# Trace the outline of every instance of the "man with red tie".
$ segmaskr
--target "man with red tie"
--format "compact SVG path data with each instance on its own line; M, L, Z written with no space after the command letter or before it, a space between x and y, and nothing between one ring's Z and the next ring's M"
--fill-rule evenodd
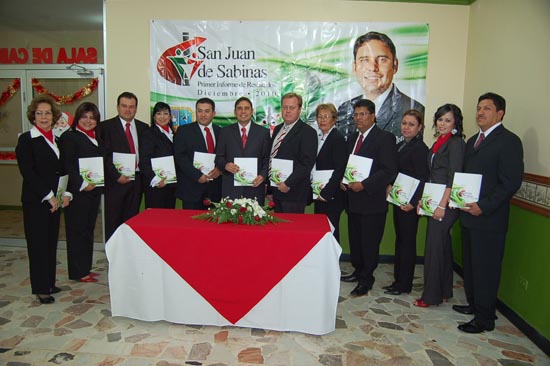
M388 206L386 199L386 187L393 182L398 172L398 157L394 135L377 127L375 115L375 105L371 100L361 99L355 103L353 116L357 130L348 140L348 153L372 159L372 165L369 176L361 182L354 182L342 187L347 193L348 232L349 236L351 262L354 268L354 272L341 278L345 282L358 282L357 286L351 291L350 296L365 296L373 285L375 280L373 274L378 265L379 247L383 236Z
M203 172L194 166L195 152L215 154L216 144L219 136L220 128L212 123L215 113L215 102L208 98L202 98L196 101L196 122L180 126L177 130L174 140L174 156L177 178L176 197L182 200L182 209L188 209L203 210L209 207L204 204L206 199L212 202L219 202L221 198L221 172L218 168L214 168L207 172Z
M241 97L235 103L234 112L237 122L222 129L216 151L216 166L223 172L222 185L222 196L233 198L246 198L257 199L260 205L265 204L265 184L267 181L267 175L270 153L270 141L269 130L252 122L252 118L254 111L251 100L246 97ZM252 182L252 186L235 186L235 179L234 175L243 169L235 163L235 158L256 158L256 175Z
M524 171L523 148L520 138L502 125L506 107L505 99L496 93L487 93L479 97L477 106L476 121L480 129L478 134L471 137L466 144L464 159L464 173L482 174L482 182L478 202L466 204L467 208L462 210L460 214L462 230L462 250L464 269L464 284L468 305L453 305L453 310L463 314L473 314L473 320L458 326L459 330L468 333L479 333L493 330L495 326L496 303L509 218L509 210L510 200L521 185Z
M139 139L142 133L148 128L147 124L134 118L137 111L138 99L132 92L124 92L117 97L117 108L118 116L100 123L97 127L97 136L103 143L106 155L104 160L105 176L105 240L107 241L117 228L123 223L138 213L143 192L142 181L138 166L139 160ZM135 154L136 173L134 180L122 174L117 169L113 163L113 153Z

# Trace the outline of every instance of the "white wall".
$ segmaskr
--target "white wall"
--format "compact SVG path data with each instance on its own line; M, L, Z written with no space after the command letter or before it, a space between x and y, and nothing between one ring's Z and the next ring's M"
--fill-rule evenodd
M507 109L503 124L517 134L523 140L525 159L525 172L550 177L550 143L548 143L550 136L549 111L550 97L550 0L478 0L470 6L470 19L465 86L465 113L468 136L476 132L475 111L478 96L488 91L494 91L507 99Z
M254 20L366 22L427 22L430 26L430 39L427 78L427 114L432 116L436 107L449 101L462 107L465 74L469 7L461 6L330 0L283 0L277 1L255 0L244 0L237 3L218 0L205 0L201 2L162 0L151 2L144 0L106 0L106 11L107 46L106 53L107 81L107 116L115 115L116 111L116 96L126 90L136 93L143 106L138 109L138 118L148 122L148 111L146 107L149 96L149 24L152 19Z

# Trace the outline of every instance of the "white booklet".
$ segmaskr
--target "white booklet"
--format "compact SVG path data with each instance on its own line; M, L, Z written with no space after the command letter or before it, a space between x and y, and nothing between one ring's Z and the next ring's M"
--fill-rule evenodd
M79 173L82 177L88 184L92 184L96 186L104 186L104 172L103 157L91 157L89 158L79 158Z
M388 195L387 201L393 204L400 206L405 205L409 203L417 188L420 182L418 179L414 178L402 173L399 173L396 178Z
M165 184L177 183L175 165L173 156L163 156L165 157L151 158L151 163L152 169L156 176L161 179L165 179Z
M113 152L113 163L115 167L120 174L130 178L130 180L134 180L135 178L136 158L136 154L132 154L124 153Z
M348 184L354 182L361 182L369 176L373 161L372 159L353 154L349 156L343 179L343 184Z
M440 203L445 191L446 187L444 184L426 183L424 189L421 200L419 214L427 216L433 216L435 210Z
M465 208L465 204L467 203L478 202L482 180L482 175L478 174L462 173L455 172L450 198L449 207L460 208Z
M193 166L197 169L201 171L205 176L212 171L215 167L215 154L211 153L195 152L193 160Z
M60 206L61 206L63 199L64 194L66 191L68 183L68 175L64 175L59 177L56 195L56 199L57 199Z
M293 161L286 159L281 159L273 158L271 166L271 174L270 176L271 186L277 186L278 183L283 182L292 174L293 170Z
M326 185L329 181L333 174L334 170L313 170L312 174L312 178L311 185L313 192L313 198L314 200L318 198L322 190ZM325 198L327 197L322 197Z
M253 180L258 176L257 169L257 158L252 158L234 157L234 164L239 165L239 171L234 174L234 186L253 186Z

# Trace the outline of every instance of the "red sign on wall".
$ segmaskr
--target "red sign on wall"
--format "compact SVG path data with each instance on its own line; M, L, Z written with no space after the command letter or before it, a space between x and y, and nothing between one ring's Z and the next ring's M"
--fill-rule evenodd
M34 48L30 49L24 48L0 48L0 64L70 64L74 63L85 64L93 64L97 63L97 49L93 47L86 48L82 47L74 48Z

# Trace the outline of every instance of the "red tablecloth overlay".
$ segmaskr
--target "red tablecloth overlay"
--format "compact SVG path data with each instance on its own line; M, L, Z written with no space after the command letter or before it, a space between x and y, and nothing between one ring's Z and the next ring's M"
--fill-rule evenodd
M235 225L231 223L219 224L190 218L205 211L157 209L149 209L126 222L145 243L224 317L233 324L237 322L251 310L316 244L330 229L326 215L279 214L275 215L290 221L262 226Z

